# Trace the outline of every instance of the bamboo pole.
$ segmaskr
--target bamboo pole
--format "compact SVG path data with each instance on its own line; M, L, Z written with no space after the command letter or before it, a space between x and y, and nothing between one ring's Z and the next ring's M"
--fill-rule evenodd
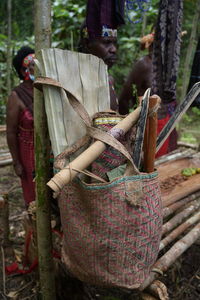
M198 193L195 193L184 198L179 201L176 202L167 207L164 207L163 212L163 218L165 218L169 216L169 215L173 213L180 208L184 206L188 203L200 197L200 192L196 192Z
M43 300L52 300L56 299L54 266L53 262L52 253L51 223L50 216L50 197L49 193L50 191L46 185L46 183L49 179L50 164L49 161L50 153L49 144L50 146L48 131L43 95L40 91L34 89L34 131L35 139L34 137L35 153L36 183L36 208L37 206L36 215L37 232L38 254L39 268L40 282L40 288ZM51 43L51 0L35 0L35 33L36 57L40 62L40 49L49 48ZM38 75L36 71L36 76Z
M164 247L170 243L177 237L192 225L196 223L200 220L200 212L197 213L182 224L179 226L163 239L160 244L159 251L161 251Z
M200 207L200 201L194 200L189 206L172 218L166 223L163 225L162 230L162 235L170 231L176 226L181 223L184 219L185 218L192 214L192 213Z
M154 265L151 272L149 276L140 287L139 290L143 290L150 285L153 281L170 267L191 245L200 237L200 223L198 223L192 230L177 242L171 247L169 251L168 251L159 259L157 261Z
M58 192L62 189L64 185L68 184L78 173L88 167L106 148L106 144L100 141L96 141L87 149L83 152L75 159L65 168L63 169L52 178L47 184L50 188L56 192ZM139 106L138 108L131 113L125 118L112 128L112 132L116 129L122 129L124 134L125 133L135 124L138 119L140 113L141 107Z

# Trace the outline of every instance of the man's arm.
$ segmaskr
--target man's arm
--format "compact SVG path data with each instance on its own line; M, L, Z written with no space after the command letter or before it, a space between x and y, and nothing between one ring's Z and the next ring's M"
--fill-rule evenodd
M109 81L110 97L110 108L115 111L118 111L118 102L116 93L114 87L114 80L112 76L110 74L109 76Z
M135 103L136 105L136 98L133 94L133 85L137 86L136 87L138 96L142 96L142 87L144 84L144 82L146 75L147 70L146 66L145 61L143 58L136 62L128 76L123 86L121 93L119 97L119 112L122 114L127 114L129 111L129 104L131 100L131 104L133 107Z

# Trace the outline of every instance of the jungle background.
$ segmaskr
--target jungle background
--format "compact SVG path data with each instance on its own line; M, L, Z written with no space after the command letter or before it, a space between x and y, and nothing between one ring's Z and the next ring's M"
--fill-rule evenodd
M34 48L34 0L0 0L0 125L5 125L6 107L7 98L12 88L18 84L18 79L12 66L12 58L20 47L24 45L28 45ZM150 33L156 21L158 9L159 0L152 0L148 11L142 15L140 11L136 11L134 16L135 24L126 17L126 24L119 30L118 37L118 61L111 71L115 81L115 86L118 94L134 62L146 53L140 50L140 38L144 35ZM79 29L85 17L85 1L81 0L77 1L73 0L52 0L52 46L63 49L76 50L79 38ZM194 300L198 299L200 291L200 274L199 265L200 257L199 244L195 244L182 256L166 274L165 281L169 289L170 299L177 299ZM197 43L200 33L200 0L184 0L184 10L182 30L188 32L182 39L179 73L177 83L177 100L181 102L186 94L190 76L193 59ZM21 221L24 208L21 191L18 178L13 173L12 165L0 169L0 191L10 191L10 196L12 200L10 204L10 238L15 244L16 255L20 256L24 235L24 231ZM6 282L7 298L0 293L0 299L34 299L39 299L37 294L38 286L35 280L35 275L31 273L26 275L26 277L18 276L12 276ZM199 144L200 132L200 110L196 107L191 107L183 117L178 126L179 136L180 140L188 143ZM5 136L0 139L0 144L6 147ZM70 287L66 287L66 295L71 293ZM114 299L108 296L103 298L109 300ZM72 300L81 299L73 296Z
M12 58L18 49L23 45L27 45L34 47L34 0L1 0L0 3L0 124L5 124L5 110L7 98L13 86L18 83L18 79L12 67ZM122 26L118 35L118 62L112 69L112 74L115 80L115 87L118 94L125 79L134 63L137 59L145 54L145 51L140 51L140 45L139 41L142 36L151 32L153 25L155 25L158 10L159 0L150 0L147 12L143 13L139 10L136 10L131 21L126 14L126 25ZM52 8L51 12L52 22L52 46L63 49L76 50L79 38L79 29L85 17L86 1L82 0L77 1L71 0L52 0ZM177 97L178 101L182 100L186 94L189 81L192 63L200 31L200 0L184 0L184 10L182 30L188 32L182 39L179 73L177 83ZM186 123L189 128L186 134L184 129L180 129L180 138L189 142L196 142L196 135L190 127L196 118L198 120L200 112L198 108L192 108L189 113L184 116L182 123Z

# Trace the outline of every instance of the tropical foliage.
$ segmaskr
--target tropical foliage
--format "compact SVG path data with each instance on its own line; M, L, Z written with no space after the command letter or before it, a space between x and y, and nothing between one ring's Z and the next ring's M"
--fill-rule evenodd
M142 35L151 32L153 26L156 22L159 0L150 0L151 4L148 11L143 15L139 9L131 15L131 21L126 16L126 25L119 30L118 47L118 62L112 70L112 74L115 79L117 92L119 91L134 61L144 54L144 52L139 51L139 40ZM79 28L84 20L86 7L86 0L81 0L77 1L73 0L52 0L52 47L56 47L64 49L76 50L79 38ZM12 30L11 39L12 55L23 45L29 45L34 47L34 0L10 0L12 5ZM0 3L0 123L5 122L5 104L7 97L7 73L8 68L7 63L8 19L7 6L8 0L1 0ZM178 94L181 90L183 73L184 58L186 54L189 43L189 39L192 28L192 22L198 0L184 0L184 7L183 30L187 30L187 34L183 39L182 44L180 68L178 82ZM11 81L13 87L18 80L14 72L11 72ZM189 68L188 75L191 73ZM198 28L198 33L200 32L200 28ZM194 47L196 45L194 41ZM192 64L192 56L191 61Z

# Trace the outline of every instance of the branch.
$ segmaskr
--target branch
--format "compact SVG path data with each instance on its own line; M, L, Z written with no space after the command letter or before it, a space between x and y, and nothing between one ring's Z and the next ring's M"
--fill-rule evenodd
M164 254L155 264L152 269L152 271L149 276L144 282L139 289L139 290L143 290L153 282L160 274L161 273L167 271L167 270L176 260L179 257L200 237L200 223L198 223L192 230L176 243L171 247L169 251Z

